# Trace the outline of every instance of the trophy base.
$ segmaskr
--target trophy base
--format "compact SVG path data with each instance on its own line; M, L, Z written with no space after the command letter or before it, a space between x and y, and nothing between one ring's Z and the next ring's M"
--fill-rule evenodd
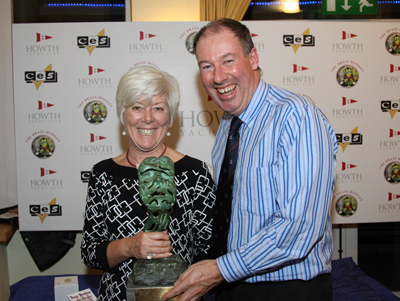
M174 283L187 268L186 264L179 255L171 255L173 256L163 259L144 260L140 259L135 261L133 268L133 274L128 279L127 288L127 301L159 301L165 293L172 289ZM176 300L178 297L169 300Z
M172 287L137 287L130 289L128 286L127 291L127 297L128 297L127 301L159 301L165 293L172 289L174 287L170 286ZM176 297L168 300L177 300L179 296Z

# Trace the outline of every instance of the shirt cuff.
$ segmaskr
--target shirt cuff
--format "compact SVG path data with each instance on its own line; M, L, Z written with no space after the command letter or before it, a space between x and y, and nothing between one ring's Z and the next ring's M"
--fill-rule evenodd
M225 280L230 283L246 278L252 274L250 270L247 267L245 263L242 258L239 250L235 250L224 255L216 259L218 266Z

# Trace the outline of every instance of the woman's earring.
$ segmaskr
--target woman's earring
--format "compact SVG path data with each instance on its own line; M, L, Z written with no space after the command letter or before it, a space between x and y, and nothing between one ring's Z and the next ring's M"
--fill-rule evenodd
M168 130L167 135L169 137L171 135L169 131Z
M123 137L124 136L126 135L126 131L124 129L122 132Z

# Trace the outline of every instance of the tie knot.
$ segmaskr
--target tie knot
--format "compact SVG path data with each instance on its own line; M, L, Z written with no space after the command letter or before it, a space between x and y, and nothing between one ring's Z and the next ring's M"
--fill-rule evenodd
M232 122L231 120L231 125L230 132L236 132L238 131L240 127L243 122L237 117L233 117Z

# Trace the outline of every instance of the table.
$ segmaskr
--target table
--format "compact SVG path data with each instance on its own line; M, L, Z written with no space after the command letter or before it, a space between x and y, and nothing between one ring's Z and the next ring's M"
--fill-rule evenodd
M394 295L384 286L380 283L366 275L354 262L351 257L332 261L333 301L375 301L379 300L390 301L399 301L400 299ZM54 301L54 277L77 276L75 275L57 275L55 276L36 276L28 277L14 284L10 288L10 301ZM96 296L101 275L78 275L79 286L79 290L82 290L90 288ZM211 300L209 296L206 301Z

